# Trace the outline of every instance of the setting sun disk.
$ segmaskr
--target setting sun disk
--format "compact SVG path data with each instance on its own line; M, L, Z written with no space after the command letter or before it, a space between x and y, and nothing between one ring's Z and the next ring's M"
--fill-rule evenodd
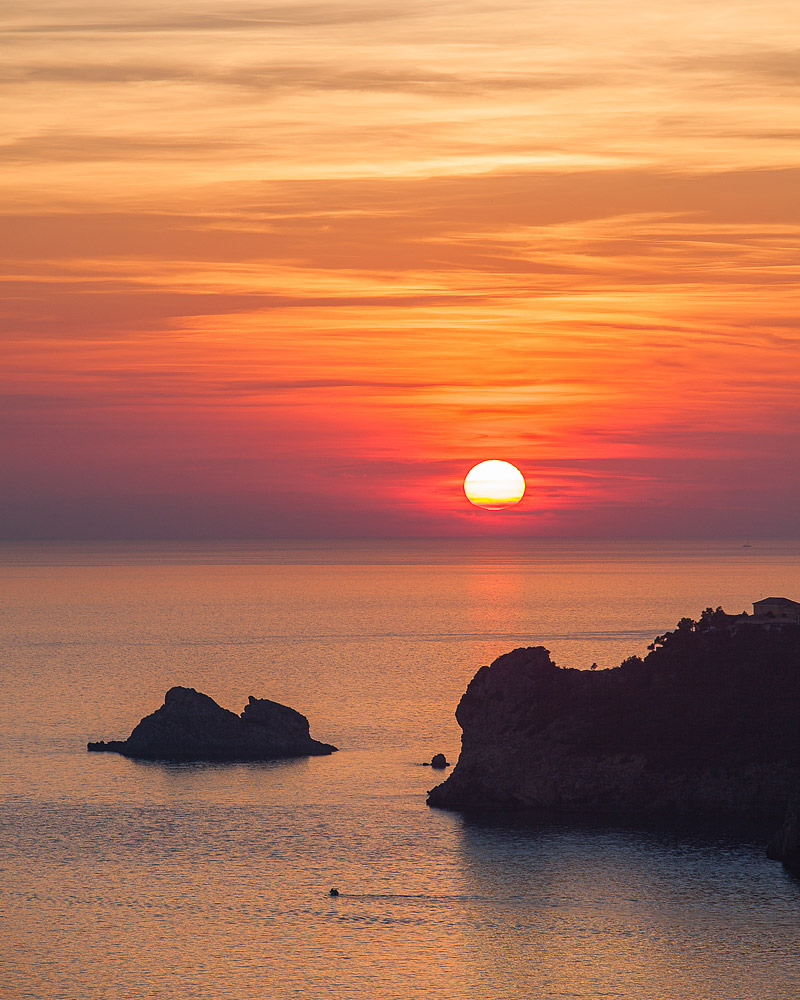
M488 460L480 463L472 468L464 480L464 491L467 498L473 505L489 510L501 510L516 505L523 497L525 490L525 480L519 470L511 463L497 460Z

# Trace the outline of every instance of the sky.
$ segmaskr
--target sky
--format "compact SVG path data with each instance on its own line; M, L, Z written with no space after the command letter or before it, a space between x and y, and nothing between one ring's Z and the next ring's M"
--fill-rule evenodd
M0 68L0 252L3 268L0 410L0 535L3 539L361 537L516 535L527 537L799 537L800 386L798 311L800 207L800 9L794 0L593 0L428 0L424 3L170 0L5 0ZM461 488L467 470L487 458L513 462L527 478L527 495L516 508L492 513L470 506Z

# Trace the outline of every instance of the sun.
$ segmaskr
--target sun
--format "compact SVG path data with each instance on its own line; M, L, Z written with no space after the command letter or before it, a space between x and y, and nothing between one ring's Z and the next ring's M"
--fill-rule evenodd
M473 505L489 510L502 510L516 505L523 497L525 490L525 480L519 470L511 463L497 460L490 460L479 463L470 470L464 481L464 491L468 499Z

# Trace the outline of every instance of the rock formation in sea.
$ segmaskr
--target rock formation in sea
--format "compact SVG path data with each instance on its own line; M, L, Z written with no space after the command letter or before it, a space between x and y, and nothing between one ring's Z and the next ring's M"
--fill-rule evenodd
M644 660L633 656L614 669L585 671L557 668L545 647L520 648L479 669L463 696L455 714L463 730L461 755L449 778L429 793L430 805L463 810L510 809L780 817L800 789L800 626L791 623L767 629L709 608L698 622L683 618L676 630L656 639Z
M782 861L784 866L795 871L800 871L800 800L796 800L789 803L783 824L767 846L767 855L770 859Z
M338 748L310 738L308 718L293 709L269 700L251 697L241 716L221 707L210 697L191 688L173 687L166 694L163 706L141 720L126 740L90 742L87 749L91 751L112 751L131 758L173 760L262 760L289 757L331 754Z

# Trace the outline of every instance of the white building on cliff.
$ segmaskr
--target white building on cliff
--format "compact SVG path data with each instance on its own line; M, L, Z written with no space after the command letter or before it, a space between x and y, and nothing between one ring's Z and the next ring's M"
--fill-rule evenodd
M783 597L770 597L753 602L753 617L750 621L754 624L774 624L786 622L800 623L800 603L791 600Z

